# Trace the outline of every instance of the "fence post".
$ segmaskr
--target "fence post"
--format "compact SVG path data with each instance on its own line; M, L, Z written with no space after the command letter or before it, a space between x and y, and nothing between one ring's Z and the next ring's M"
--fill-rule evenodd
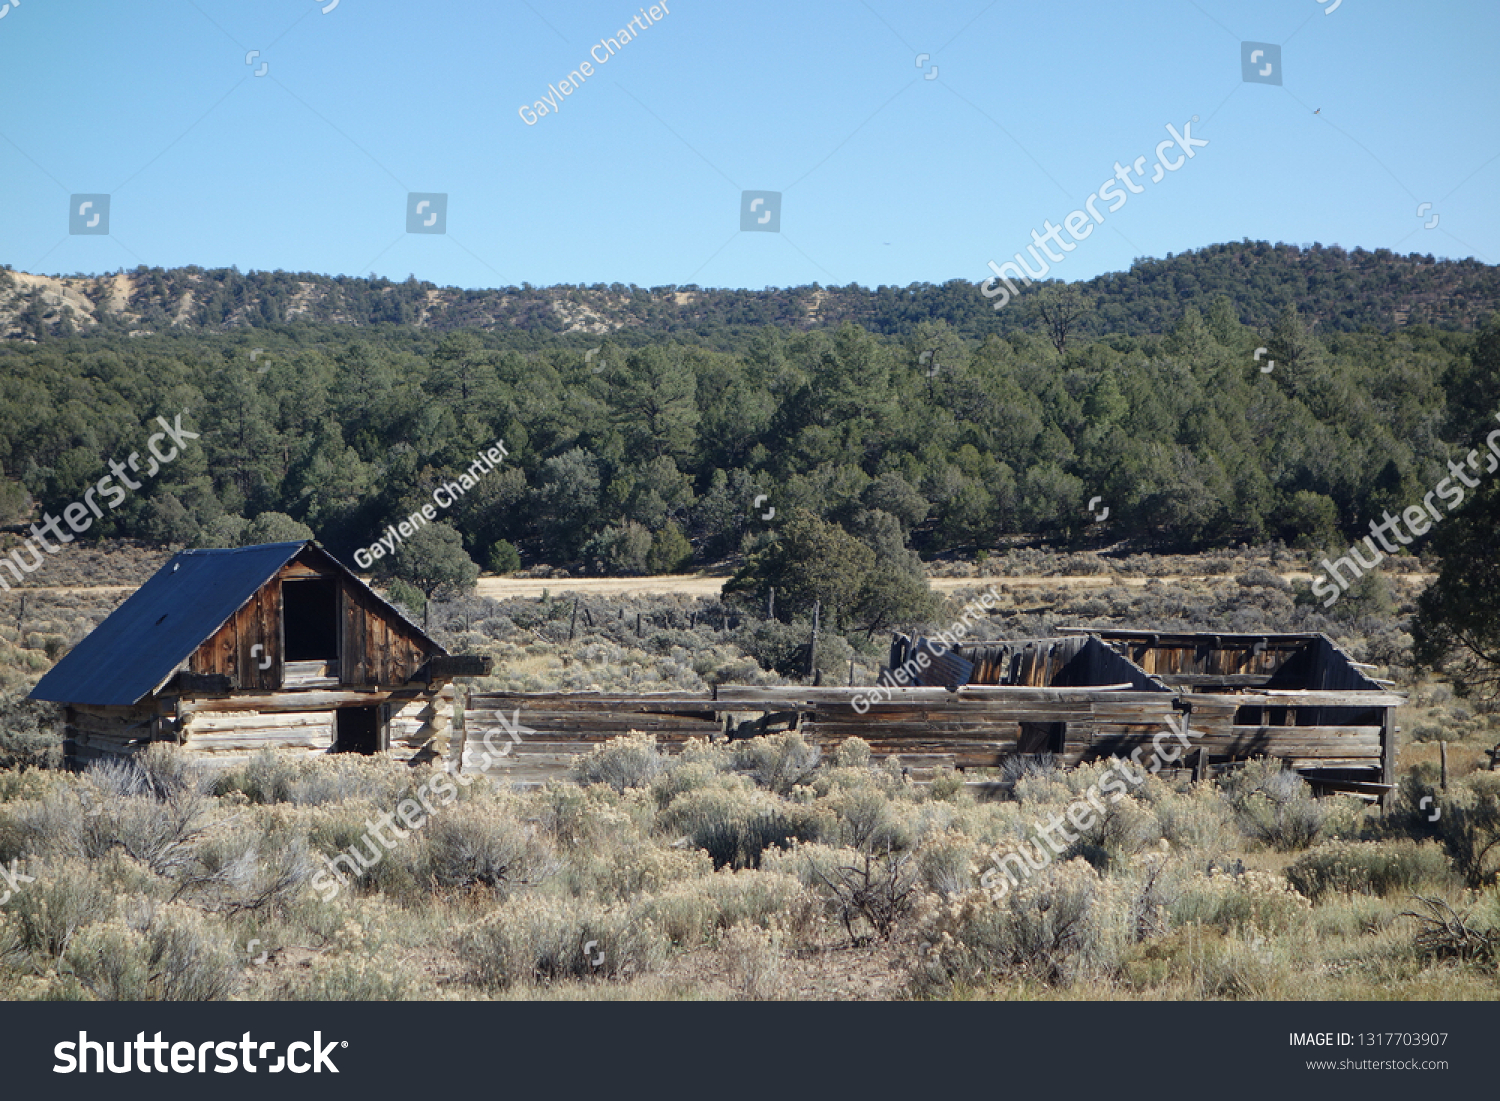
M818 640L820 621L820 601L815 600L813 611L813 623L809 649L807 675L812 676L816 668L816 651Z

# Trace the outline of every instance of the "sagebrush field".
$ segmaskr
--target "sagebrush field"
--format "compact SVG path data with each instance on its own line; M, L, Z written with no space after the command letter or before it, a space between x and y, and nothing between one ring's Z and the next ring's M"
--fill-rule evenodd
M0 786L0 859L9 874L0 911L0 997L13 999L852 998L1489 998L1500 992L1500 774L1487 771L1497 723L1411 671L1401 616L1411 596L1401 577L1326 621L1284 579L1303 564L1287 555L1105 562L1102 558L1015 554L982 569L1009 587L987 636L1029 637L1068 624L1127 623L1242 630L1326 629L1403 690L1400 799L1387 816L1347 798L1313 800L1299 778L1263 761L1201 784L1165 775L1149 778L1045 869L1006 893L982 888L984 871L1097 781L1101 765L1066 772L1034 759L1004 775L1011 797L980 802L956 773L916 785L896 762L874 763L857 739L824 757L794 735L693 746L669 758L644 736L616 741L575 762L576 781L518 793L479 778L410 835L374 846L369 830L431 778L428 770L346 755L299 761L266 755L229 771L201 773L167 745L132 762L77 774L60 771L51 712L20 701L27 685L125 594L98 591L11 593L0 635L7 687ZM599 600L570 643L571 596L497 602L472 597L434 606L433 626L447 644L495 654L498 669L480 688L698 688L724 681L778 683L777 662L796 641L788 626L736 620L716 602L664 596ZM362 851L372 864L328 901L311 880L339 852ZM884 638L828 642L830 671L878 662ZM120 549L110 579L129 584L155 565L152 556ZM1086 588L1046 578L1100 574L1120 582ZM1438 790L1438 742L1448 743L1449 789ZM1158 582L1161 573L1201 575L1202 582Z

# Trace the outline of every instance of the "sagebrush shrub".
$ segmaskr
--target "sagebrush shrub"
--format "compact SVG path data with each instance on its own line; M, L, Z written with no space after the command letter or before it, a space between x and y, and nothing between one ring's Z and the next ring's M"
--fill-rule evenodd
M496 987L566 978L617 979L656 969L665 955L666 940L650 919L621 908L608 908L591 899L565 898L527 894L514 899L460 933L456 948L478 984Z
M305 891L316 868L307 837L288 831L274 829L251 832L224 830L195 847L191 861L177 879L176 893L206 910L233 915L241 913L284 910Z
M1418 772L1409 777L1402 794L1401 813L1411 831L1437 837L1445 847L1458 873L1473 890L1494 884L1500 873L1500 772L1472 772L1450 786L1450 791L1443 792L1429 775ZM1431 812L1421 806L1424 798L1428 799L1427 807L1437 806L1441 813L1436 821L1430 821Z
M906 960L911 988L920 995L940 995L959 983L1020 977L1052 985L1068 985L1093 968L1104 938L1101 880L1094 868L1080 859L1053 866L994 900L983 890L968 891L945 898L925 894L917 901L909 939L917 948Z
M760 736L732 743L734 767L750 776L757 785L782 796L788 795L793 787L808 780L816 770L821 759L821 748L809 746L802 735L796 732L786 732L781 734Z
M56 769L62 764L62 740L57 731L57 706L29 701L23 691L6 691L0 697L0 769L22 771L33 769Z
M590 895L606 903L626 902L667 889L677 884L687 884L714 871L709 853L694 847L664 848L658 839L626 837L613 844L604 844L576 849L569 853L560 878L574 895Z
M1454 885L1455 874L1441 846L1435 842L1419 842L1403 839L1391 841L1351 842L1329 842L1305 853L1286 870L1287 879L1300 893L1316 902L1329 894L1363 894L1384 897L1413 894L1426 889L1441 889Z
M786 803L758 789L747 787L716 787L686 793L675 798L659 816L662 827L670 832L684 834L693 846L708 851L716 867L759 867L762 853L770 847L786 848L793 840L814 840L819 832L815 817L806 807Z
M538 884L557 871L558 861L549 840L539 834L537 830L521 822L515 805L487 800L476 800L443 809L427 821L420 834L425 849L416 859L424 858L430 881L438 887L453 890L481 887L502 896L519 887Z
M16 923L16 931L24 948L44 959L56 959L64 954L79 930L92 921L107 918L113 908L114 896L108 889L98 868L89 861L73 858L60 860L22 862L18 869L36 881L22 885L5 906Z
M1266 932L1281 932L1301 924L1311 907L1310 900L1295 890L1285 878L1258 871L1249 870L1234 874L1216 868L1207 874L1195 876L1185 884L1181 895L1172 906L1173 924L1196 924L1215 927L1226 933L1246 929L1254 929Z
M647 786L667 768L667 760L657 747L654 735L632 732L626 737L612 739L574 760L573 775L582 785L605 784L620 793L628 789Z
M1309 847L1319 839L1330 814L1330 805L1314 798L1306 782L1295 772L1284 768L1280 761L1273 759L1257 759L1228 774L1223 783L1223 789L1235 811L1245 835L1280 851L1295 851Z
M816 896L796 876L780 871L736 872L726 869L690 880L666 885L660 892L641 896L635 904L635 911L650 920L675 945L690 947L715 940L731 926L778 927L790 940L810 937L818 923L822 908Z
M373 958L362 956L315 957L307 967L293 974L278 996L287 1000L331 1002L411 1000L429 994L409 967L398 960Z
M783 945L784 936L779 929L748 925L736 925L726 931L720 943L720 951L727 963L730 984L740 997L747 1000L773 1000L783 995L784 954Z

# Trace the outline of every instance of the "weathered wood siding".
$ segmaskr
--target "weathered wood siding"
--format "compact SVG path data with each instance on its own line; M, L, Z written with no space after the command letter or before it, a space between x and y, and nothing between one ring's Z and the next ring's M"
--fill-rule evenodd
M440 763L450 756L455 694L452 684L430 692L418 684L397 690L380 692L310 691L265 694L243 693L207 699L178 701L170 696L130 708L70 706L65 711L65 751L69 762L81 767L100 759L116 759L138 753L155 740L176 743L193 756L212 760L216 765L231 766L243 762L263 748L302 756L332 753L337 737L337 711L342 707L378 707L385 727L388 756L410 763Z
M1395 750L1394 709L1405 701L1359 670L1347 653L1322 634L1252 636L1153 634L1143 632L1101 631L1107 643L1171 688L1187 693L1194 708L1233 706L1232 726L1203 739L1212 764L1259 756L1275 756L1313 780L1393 785Z
M1106 642L1089 635L963 646L959 653L974 669L972 683L954 691L936 687L719 687L711 697L674 693L651 697L568 694L479 696L470 701L455 765L472 770L483 762L479 737L485 729L497 731L492 748L510 747L486 769L490 774L531 781L565 775L570 757L630 731L653 732L670 752L690 737L713 735L722 719L750 718L737 733L793 729L827 750L853 735L869 743L876 758L895 756L919 772L938 766L969 768L1000 766L1017 754L1053 753L1066 765L1150 751L1159 742L1171 752L1183 746L1176 732L1185 728L1188 748L1170 767L1211 768L1259 756L1277 757L1317 781L1378 785L1393 773L1390 715L1403 700L1357 672L1344 654L1321 636L1149 636ZM921 640L897 635L890 654L896 668L921 650ZM500 719L516 716L529 731L511 746Z
M193 673L230 675L242 690L266 690L323 684L325 680L299 662L294 675L284 662L283 581L322 579L334 581L338 584L339 652L335 684L353 687L393 686L407 683L439 648L423 641L416 632L368 591L312 556L302 554L289 563L193 653L187 668Z
M228 675L239 686L246 689L274 689L282 685L283 669L281 631L281 576L272 579L258 591L213 635L198 647L189 660L189 672Z
M184 723L184 748L196 756L211 756L227 764L238 763L259 750L271 749L308 755L330 752L334 744L336 715L334 710L310 711L265 712L249 710L201 710L191 714Z
M1054 639L1024 640L960 646L960 654L975 666L971 684L1043 687L1089 687L1124 683L1141 692L1167 692L1165 687L1145 674L1143 670L1111 648L1091 637L1067 637Z
M685 693L634 696L550 693L479 695L469 697L463 711L464 735L454 755L455 765L467 772L481 771L497 779L531 783L566 777L571 759L607 741L637 731L655 735L659 745L674 753L691 737L710 738L722 733L724 725L712 699ZM519 742L507 733L510 728L519 732Z
M488 775L530 783L565 776L572 757L629 732L651 733L668 752L677 752L690 737L712 738L724 730L724 717L774 716L826 751L855 735L869 742L876 759L895 755L917 769L943 764L964 768L997 766L1019 751L1028 729L1041 723L1054 728L1059 742L1049 748L1070 764L1150 746L1159 733L1170 736L1176 716L1173 693L1091 689L971 688L952 693L940 688L892 688L892 697L859 710L866 689L798 688L725 688L711 697L677 693L655 696L620 696L596 694L513 694L473 696L464 709L465 732L458 762L468 772L485 767L484 736L490 733ZM1187 719L1190 740L1207 732L1229 731L1232 709L1210 710ZM519 743L506 734L511 727L520 730Z
M342 584L340 596L341 634L340 647L340 667L341 683L347 685L398 685L410 680L430 655L429 649L411 632L409 627L383 607L368 593L351 585Z
M112 760L130 756L154 740L173 736L173 716L171 707L159 707L154 700L128 707L103 707L88 705L70 705L64 709L64 752L67 760L83 767L100 760Z

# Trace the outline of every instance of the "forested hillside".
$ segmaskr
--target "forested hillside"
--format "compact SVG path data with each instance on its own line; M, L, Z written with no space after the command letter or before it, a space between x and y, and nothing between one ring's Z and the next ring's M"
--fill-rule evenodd
M93 329L138 334L172 328L205 331L278 325L296 321L358 326L409 325L437 329L517 330L541 336L565 333L619 333L640 339L687 335L726 348L754 328L770 324L796 329L835 328L849 321L882 335L910 335L922 321L943 321L969 339L1024 330L1037 322L1037 304L1029 293L998 313L975 290L975 281L989 273L976 261L976 279L878 288L809 286L761 291L607 285L461 290L408 279L404 282L299 273L143 268L110 276L48 277L0 270L0 334L15 339ZM1245 241L1136 263L1131 269L1078 284L1093 304L1090 332L1132 335L1163 334L1191 304L1206 312L1216 296L1229 296L1236 318L1253 328L1270 326L1284 307L1293 306L1320 332L1396 329L1414 323L1443 328L1472 328L1500 299L1498 269L1475 261L1435 261L1433 256Z
M808 330L794 315L806 292L717 292L706 332L676 325L656 296L622 298L638 320L611 336L555 332L556 312L531 290L513 303L533 321L482 331L441 332L415 325L258 321L254 328L172 327L130 337L117 318L68 336L39 326L36 339L0 342L0 513L7 522L61 512L145 444L159 414L199 434L170 462L94 520L82 539L116 535L218 547L275 534L295 519L347 560L502 438L509 457L441 515L477 564L513 569L517 560L608 572L667 571L722 562L755 547L769 527L801 509L840 526L881 555L982 550L1021 534L1062 545L1128 540L1138 547L1196 548L1270 539L1330 548L1432 490L1500 406L1500 327L1457 328L1494 307L1494 293L1463 299L1453 287L1492 285L1495 268L1316 253L1289 267L1286 250L1226 245L1087 285L1026 290L1047 315L1001 311L1008 331L979 335L932 314L943 295L966 317L985 302L968 283L916 293L861 292L866 318ZM1420 304L1455 328L1408 324L1382 332L1373 318ZM1315 323L1287 301L1308 294L1322 304ZM160 273L165 303L193 273ZM824 291L822 313L860 296ZM241 278L263 292L278 276ZM363 298L358 322L382 319Z

